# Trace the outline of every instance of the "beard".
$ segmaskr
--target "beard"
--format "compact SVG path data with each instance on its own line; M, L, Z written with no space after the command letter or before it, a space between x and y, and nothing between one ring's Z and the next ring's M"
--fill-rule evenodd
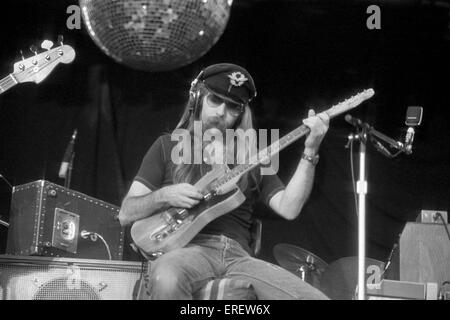
M220 117L213 116L208 118L207 119L203 125L203 132L210 129L215 129L219 130L222 134L225 134L226 126L226 124L224 120Z

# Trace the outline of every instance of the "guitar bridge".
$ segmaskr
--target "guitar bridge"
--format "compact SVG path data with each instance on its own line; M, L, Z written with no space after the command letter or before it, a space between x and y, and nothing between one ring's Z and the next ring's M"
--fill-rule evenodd
M150 235L150 239L154 241L158 241L158 242L163 240L172 233L176 231L186 224L192 222L193 218L194 217L190 216L183 220L179 219L173 220L172 222L161 226L157 229Z

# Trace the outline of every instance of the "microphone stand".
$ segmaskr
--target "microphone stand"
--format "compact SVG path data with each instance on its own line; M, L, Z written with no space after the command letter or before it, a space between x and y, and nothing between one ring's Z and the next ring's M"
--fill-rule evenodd
M366 196L368 192L368 183L366 179L366 151L367 137L370 137L376 149L385 155L392 158L401 153L406 151L403 144L394 140L379 132L369 125L361 121L361 125L357 125L358 130L356 134L350 134L348 138L350 143L356 140L359 141L359 179L356 185L356 189L358 196L358 271L357 300L365 300L366 296L366 289L365 278L366 268L365 264L366 260ZM399 152L393 155L377 141L372 137L376 137L386 142L395 148L399 149Z
M366 249L365 240L365 232L366 200L367 189L366 170L366 154L367 132L367 128L363 125L356 134L350 134L349 139L351 141L359 141L359 180L357 181L356 188L358 196L358 300L365 300L365 247Z

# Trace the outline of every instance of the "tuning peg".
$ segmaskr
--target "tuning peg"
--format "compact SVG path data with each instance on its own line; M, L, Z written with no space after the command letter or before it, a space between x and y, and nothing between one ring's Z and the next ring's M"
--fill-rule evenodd
M25 67L23 63L20 63L18 66L21 71L24 71L25 69ZM22 61L25 61L24 54L23 56L23 52L22 50L18 50L20 51L20 56L21 54Z
M41 48L46 50L49 51L53 46L53 42L48 40L44 40L41 45Z
M35 55L39 54L37 52L37 47L35 45L31 45L30 47L30 51L34 53L35 53Z
M58 37L57 41L60 46L64 45L63 44L63 42L64 38L63 35L58 35Z

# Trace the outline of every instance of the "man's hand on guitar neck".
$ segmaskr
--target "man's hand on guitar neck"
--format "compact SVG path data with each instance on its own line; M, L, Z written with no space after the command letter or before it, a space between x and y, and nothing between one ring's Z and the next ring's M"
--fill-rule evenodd
M327 131L328 131L330 118L326 112L323 112L316 115L314 110L310 109L308 112L308 118L303 120L303 123L310 128L310 132L307 137L305 141L305 153L310 156L315 156L318 152L321 143Z

